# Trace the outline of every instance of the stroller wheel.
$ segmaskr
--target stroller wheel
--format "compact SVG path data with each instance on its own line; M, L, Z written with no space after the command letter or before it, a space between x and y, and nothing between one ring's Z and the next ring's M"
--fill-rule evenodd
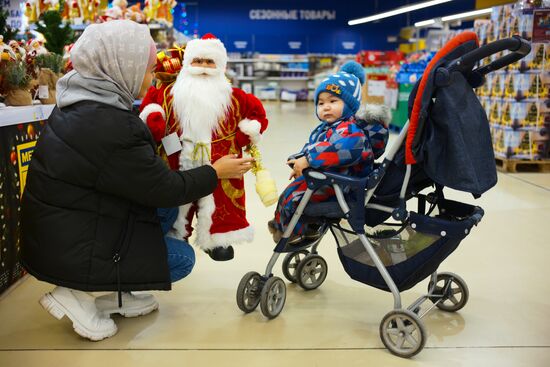
M432 293L431 301L441 310L449 312L455 312L463 308L467 303L469 296L469 290L464 280L456 274L448 272L437 273L437 281ZM432 282L430 282L428 286L428 292L432 286Z
M422 350L425 344L427 334L423 324L417 315L410 311L406 310L394 310L385 315L380 325L380 336L382 341L385 346L391 353L400 357L407 358L414 356Z
M260 274L256 272L252 271L245 274L241 280L238 287L237 292L236 298L238 307L244 312L247 313L254 311L260 302L260 298L262 289L262 280Z
M267 280L262 290L261 295L261 299L260 304L263 315L270 319L277 317L283 309L286 299L286 287L284 282L281 278L273 276Z
M312 290L317 288L325 281L328 271L328 266L325 260L319 255L312 255L310 254L300 261L297 267L296 275L298 284L305 290Z
M299 264L310 252L306 250L300 250L295 252L287 254L284 259L282 264L282 268L283 274L287 280L293 283L297 283L297 268Z

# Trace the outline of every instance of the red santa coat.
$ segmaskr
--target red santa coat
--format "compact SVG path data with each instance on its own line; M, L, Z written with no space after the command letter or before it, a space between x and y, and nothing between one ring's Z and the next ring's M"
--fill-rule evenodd
M257 142L268 125L264 109L260 101L254 96L236 88L232 90L231 104L225 117L219 124L218 130L212 134L210 142L195 142L187 140L186 136L174 114L171 107L172 96L170 94L172 84L163 84L159 88L151 87L142 102L140 117L146 122L155 140L159 143L163 137L175 132L182 142L183 150L166 158L172 169L188 169L205 164L211 164L223 156L236 153L240 158L244 148L252 142ZM227 246L240 242L249 242L253 240L253 230L246 218L244 183L244 179L220 179L213 194L181 207L179 216L175 225L179 236L187 238L191 235L192 229L191 224L193 215L197 214L197 245L204 249L222 246ZM160 153L166 155L162 148Z

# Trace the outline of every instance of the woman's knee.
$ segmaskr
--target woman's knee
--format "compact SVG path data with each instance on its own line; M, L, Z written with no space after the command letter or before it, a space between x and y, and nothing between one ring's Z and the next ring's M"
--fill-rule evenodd
M195 263L195 254L193 249L190 245L183 241L178 241L177 240L178 244L174 244L168 245L168 262L170 270L171 281L175 282L182 279L191 273Z

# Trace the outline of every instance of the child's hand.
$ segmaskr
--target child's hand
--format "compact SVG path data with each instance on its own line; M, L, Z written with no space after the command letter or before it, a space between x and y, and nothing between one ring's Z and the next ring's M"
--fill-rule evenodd
M290 179L296 178L302 176L302 173L303 169L308 168L309 164L306 158L305 157L301 157L301 158L289 160L287 163L293 165L293 171L289 178Z

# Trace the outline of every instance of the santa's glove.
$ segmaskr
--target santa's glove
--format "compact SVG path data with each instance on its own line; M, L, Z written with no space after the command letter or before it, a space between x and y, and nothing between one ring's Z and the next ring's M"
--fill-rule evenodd
M151 103L144 107L144 108L140 114L140 118L145 122L149 129L156 143L160 142L165 135L166 129L166 116L164 110L161 106L157 104Z

